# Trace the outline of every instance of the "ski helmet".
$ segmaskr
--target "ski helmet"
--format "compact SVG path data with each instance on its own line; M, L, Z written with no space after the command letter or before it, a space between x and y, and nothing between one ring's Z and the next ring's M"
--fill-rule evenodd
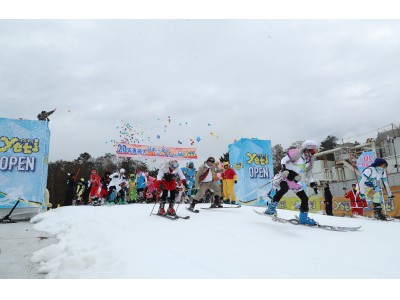
M193 168L194 167L194 163L193 162L189 162L188 166L189 168Z
M302 149L307 149L312 154L316 154L318 151L319 146L317 142L312 140L305 140L301 146Z
M177 160L171 160L168 165L170 165L168 166L172 169L177 169L179 166L179 164Z
M384 159L380 158L376 158L374 162L370 165L373 167L377 167L382 165L383 164L384 164L386 168L388 165L387 161Z
M125 173L125 169L123 168L121 168L120 171L120 173Z

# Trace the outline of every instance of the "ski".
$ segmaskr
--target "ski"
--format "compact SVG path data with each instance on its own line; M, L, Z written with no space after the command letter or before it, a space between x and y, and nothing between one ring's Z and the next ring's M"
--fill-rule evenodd
M174 215L176 216L170 215L161 215L156 213L152 213L152 215L154 215L166 218L172 220L185 219L189 219L190 217L191 216L186 216Z
M281 218L276 215L270 215L266 214L263 212L258 211L254 209L253 210L253 211L260 215L271 218L272 220L273 221L283 223L287 223L289 220L282 218Z
M293 225L299 225L307 227L316 228L332 231L344 232L351 231L356 231L361 228L361 226L353 227L348 227L329 225L320 224L313 226L312 226L305 224L300 224L299 219L298 221L298 216L295 216L295 219L287 219L281 218L277 216L271 215L267 215L262 212L255 210L253 211L257 213L257 214L262 215L269 217L274 221L282 223L289 223Z
M199 213L199 210L196 209L194 210L189 209L191 208L185 207L187 210L193 213Z
M230 206L216 207L212 207L200 208L203 209L217 209L232 208L239 208L242 206L240 205L234 205Z

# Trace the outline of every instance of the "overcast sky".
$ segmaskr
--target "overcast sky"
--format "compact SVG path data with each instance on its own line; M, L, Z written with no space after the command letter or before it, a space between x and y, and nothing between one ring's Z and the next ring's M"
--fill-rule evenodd
M394 20L192 20L0 20L0 117L34 119L40 111L57 108L49 123L51 132L50 161L75 159L85 151L96 157L108 152L115 153L114 142L128 138L139 138L140 144L177 147L196 147L200 158L197 163L212 155L218 158L228 150L228 144L241 138L255 138L271 140L272 145L281 144L285 149L297 140L313 139L320 142L332 134L347 142L357 140L363 143L368 136L376 137L377 129L392 123L400 124L400 21ZM134 130L124 133L125 126L131 126ZM370 135L347 139L371 131Z

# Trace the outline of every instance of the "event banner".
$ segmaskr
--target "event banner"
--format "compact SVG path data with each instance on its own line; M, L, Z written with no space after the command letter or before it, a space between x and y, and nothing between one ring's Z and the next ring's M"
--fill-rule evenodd
M375 155L374 151L368 151L361 153L357 160L356 165L357 165L357 169L360 175L364 170L364 169L368 167L373 163L375 159Z
M271 180L274 176L273 171L273 167L271 143L269 140L249 139L243 138L238 141L228 146L230 163L237 174L238 178L238 182L235 186L235 193L236 197L241 203L249 205L266 205L268 199L267 196L271 189Z
M150 146L134 144L118 143L117 146L116 154L121 157L125 157L146 156L164 158L187 159L197 159L196 148L180 148L166 147Z
M44 208L44 202L48 171L48 160L50 133L47 121L29 120L23 120L0 118L0 208L12 208L19 199L18 208Z

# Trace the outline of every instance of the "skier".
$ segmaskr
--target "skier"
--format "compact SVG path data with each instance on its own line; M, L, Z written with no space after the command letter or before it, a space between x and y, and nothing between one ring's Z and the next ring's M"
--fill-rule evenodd
M237 182L238 177L237 176L236 172L230 167L229 162L223 162L223 166L224 170L222 174L221 173L221 178L223 187L222 191L223 195L223 199L224 203L227 203L236 204L235 199L234 186Z
M185 176L188 187L188 189L186 192L187 196L191 197L192 193L192 189L194 185L195 180L196 168L194 168L194 164L193 162L189 162L187 167L183 168L182 167L182 171Z
M39 114L37 116L38 120L44 121L48 120L46 121L50 121L48 117L49 116L53 113L54 113L56 109L53 110L48 112L44 111L43 111Z
M360 194L356 183L352 183L352 189L345 193L344 197L350 199L350 205L352 212L353 215L356 215L363 216L363 209L368 207L368 205L366 199L360 199Z
M135 181L137 194L137 198L138 202L143 202L144 200L144 190L147 186L147 180L146 175L142 172L141 168L137 168L137 172Z
M128 203L136 203L137 196L135 182L135 176L134 174L130 174L130 179L128 180L129 192L129 198Z
M101 188L100 183L101 179L96 170L92 170L91 173L89 183L90 188L89 201L91 205L92 203L92 201L96 201L99 199Z
M78 205L82 205L83 203L83 195L87 187L84 178L81 178L77 185L76 196L77 194L77 202L74 204Z
M179 164L177 160L172 160L162 166L158 172L157 177L156 185L162 192L158 214L161 215L169 214L170 215L176 215L176 211L174 209L174 205L177 185L176 187L176 175L178 175L180 179L187 189L186 180L180 168L179 169ZM169 191L169 207L166 213L164 207L167 200L168 193Z
M314 220L308 217L309 206L308 203L309 198L304 190L303 186L300 182L302 175L305 175L305 179L310 183L310 187L313 188L316 194L318 193L317 185L314 180L311 172L314 160L314 156L318 151L318 143L312 140L307 140L298 148L289 150L286 156L283 157L281 161L281 171L275 176L274 187L277 190L267 209L264 213L268 215L277 215L276 208L281 198L290 190L294 191L301 201L299 218L300 224L315 225L319 225Z
M360 187L360 200L366 199L366 195L368 196L372 191L373 207L376 218L382 220L387 220L386 216L382 212L382 204L383 199L381 195L382 190L378 184L380 179L385 187L386 191L388 195L388 200L392 200L393 196L387 181L386 169L388 165L387 160L380 158L376 158L374 162L367 168L363 171L359 185Z
M199 168L197 173L195 177L195 186L199 189L194 197L189 209L193 211L195 206L205 194L206 190L209 189L213 191L214 195L214 200L210 206L214 208L219 207L223 207L220 202L220 187L217 183L217 181L214 175L217 171L215 164L215 160L213 157L209 157Z

